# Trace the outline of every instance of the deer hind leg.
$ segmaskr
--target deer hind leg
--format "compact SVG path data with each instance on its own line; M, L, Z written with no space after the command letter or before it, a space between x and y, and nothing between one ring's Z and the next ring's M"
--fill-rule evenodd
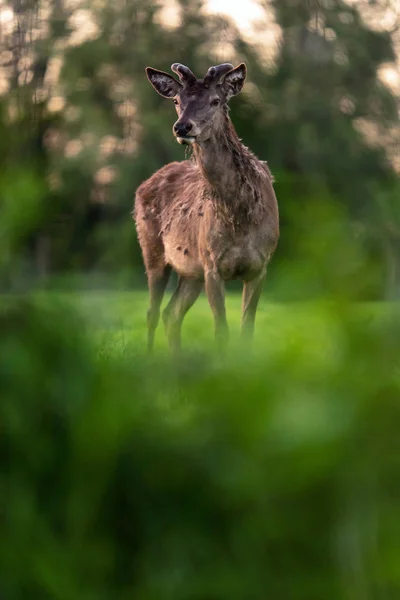
M147 343L148 353L153 351L155 332L159 322L161 302L169 279L171 269L168 265L156 270L150 270L148 273L148 282L150 298L150 302L147 314L147 322L148 334Z
M191 278L180 277L176 289L163 313L163 319L170 349L174 352L179 352L181 345L181 328L183 320L186 314L198 297L201 291L203 285L201 281Z
M149 307L147 313L147 327L148 331L147 342L148 353L153 351L155 332L159 321L161 304L168 281L171 270L170 266L166 264L164 246L160 234L160 225L157 219L150 218L146 215L139 196L136 202L136 225L138 237L142 252L147 275L149 292Z
M229 336L229 330L226 317L225 300L225 285L223 280L218 276L212 272L207 272L205 275L205 287L208 300L214 317L215 329L215 338L220 349L223 350L227 343Z
M242 338L251 340L253 336L255 320L257 308L265 278L265 272L263 272L254 279L244 283L242 299L242 330L241 328Z

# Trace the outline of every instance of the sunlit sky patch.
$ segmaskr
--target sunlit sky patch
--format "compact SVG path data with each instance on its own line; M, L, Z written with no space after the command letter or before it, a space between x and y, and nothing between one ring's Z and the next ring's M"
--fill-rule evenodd
M208 7L210 12L218 13L222 13L231 17L244 32L248 32L252 30L252 25L258 20L265 18L265 13L258 3L252 0L208 0Z

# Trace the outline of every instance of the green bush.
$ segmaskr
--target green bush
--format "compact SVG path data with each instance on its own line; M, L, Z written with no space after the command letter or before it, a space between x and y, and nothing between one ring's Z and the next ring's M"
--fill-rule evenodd
M84 322L66 302L16 298L3 303L0 321L1 439L1 502L0 591L6 600L33 599L75 600L128 599L296 599L395 598L400 591L400 561L399 550L400 384L399 357L400 321L396 312L324 304L310 309L320 311L320 330L283 339L267 352L256 352L251 358L233 354L223 362L211 356L185 356L178 364L162 356L146 360L138 346L125 357L98 353Z

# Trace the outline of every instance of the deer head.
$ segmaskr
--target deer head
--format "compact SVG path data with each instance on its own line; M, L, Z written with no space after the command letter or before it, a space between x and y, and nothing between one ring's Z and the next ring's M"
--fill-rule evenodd
M234 69L232 64L226 63L210 67L203 79L197 79L190 69L182 64L174 63L171 67L172 71L178 75L179 81L167 73L148 67L146 69L146 75L154 89L162 96L173 100L178 114L178 118L173 127L173 132L179 144L186 144L190 145L197 141L204 141L210 138L214 129L222 122L224 107L231 97L236 95L242 90L246 76L246 65L242 63Z

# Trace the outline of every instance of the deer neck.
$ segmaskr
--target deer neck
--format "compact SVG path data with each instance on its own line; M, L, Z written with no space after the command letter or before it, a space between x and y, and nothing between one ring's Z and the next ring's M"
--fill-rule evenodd
M226 200L238 193L237 192L242 178L241 168L245 166L241 160L243 154L244 148L239 139L232 123L227 114L224 114L218 125L212 132L209 138L194 145L194 156L197 164L204 178L215 195Z

